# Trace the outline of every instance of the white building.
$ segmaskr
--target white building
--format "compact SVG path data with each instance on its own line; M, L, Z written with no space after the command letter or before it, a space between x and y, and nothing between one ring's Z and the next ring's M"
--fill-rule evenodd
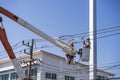
M32 66L32 72L31 76L32 80L90 80L88 79L89 73L89 71L88 66L80 63L77 63L77 62L73 65L68 65L66 62L65 58L58 56L54 54L49 53L41 50L42 51L38 51L34 52L33 56L35 60L33 65ZM0 63L0 80L18 80L18 75L17 75L11 62L9 61L11 60L6 60L1 62ZM19 57L18 59L21 63L25 71L25 74L27 74L27 70L28 68L26 64L24 62L29 60L29 55L25 54L24 55ZM108 80L107 77L114 76L114 74L110 73L100 70L98 70L98 78L106 78L104 79L97 79L100 80ZM42 63L38 60L40 59L43 63Z

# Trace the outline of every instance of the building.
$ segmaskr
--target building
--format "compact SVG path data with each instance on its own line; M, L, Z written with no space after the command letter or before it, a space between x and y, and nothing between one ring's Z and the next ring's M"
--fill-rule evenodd
M34 64L33 62L32 67L31 80L90 80L88 79L89 73L89 71L88 66L80 63L77 63L77 62L73 65L68 65L66 62L65 58L61 57L51 53L49 53L45 51L41 50L42 51L38 51L34 52L33 56L34 58ZM18 77L17 73L16 73L12 64L9 59L4 61L0 62L0 80L19 80ZM29 59L29 55L25 54L21 56L18 59L20 62L24 70L26 75L28 74L28 70L26 69L28 69L26 61L30 60ZM114 76L114 74L100 70L98 70L98 77L99 79L97 80L108 80L107 78L111 76Z

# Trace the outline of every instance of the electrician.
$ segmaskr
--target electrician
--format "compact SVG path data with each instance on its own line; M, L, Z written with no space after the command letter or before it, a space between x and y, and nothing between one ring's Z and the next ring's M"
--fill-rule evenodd
M80 55L80 59L82 57L83 53L83 48L90 48L90 38L87 38L87 39L83 41L83 46L79 49L78 54Z
M83 43L83 47L86 48L90 48L90 38L87 38Z

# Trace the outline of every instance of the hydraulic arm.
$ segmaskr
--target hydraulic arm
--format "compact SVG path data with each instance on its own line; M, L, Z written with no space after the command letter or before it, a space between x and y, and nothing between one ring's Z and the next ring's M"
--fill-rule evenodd
M7 36L4 28L0 27L0 39L4 47L8 54L10 59L11 59L11 61L13 64L15 69L20 77L21 80L27 80L23 70L21 66L16 58L16 57L11 47L7 38Z

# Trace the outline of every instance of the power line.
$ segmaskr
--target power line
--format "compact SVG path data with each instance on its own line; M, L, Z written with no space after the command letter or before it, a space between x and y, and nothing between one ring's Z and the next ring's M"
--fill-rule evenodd
M119 30L120 26L114 26L116 27L112 27L103 29L97 30L97 34L101 34L109 32L119 31L120 29ZM71 36L71 39L77 38L81 38L80 37L79 35L83 34L87 34L90 32L85 32L83 33L71 35L65 35L61 36L61 38L56 40L69 40L69 38L64 38L65 37ZM110 34L97 37L97 39L105 38L108 37L118 35L120 34L120 32L116 33L114 33ZM13 50L17 49L23 46L22 43L22 41L12 46ZM57 46L51 45L48 46L48 43L47 45L43 45L40 47L39 48L39 49L46 48L50 48L55 47ZM40 39L35 39L35 42L45 42L43 41L48 42L46 40ZM5 50L0 52L0 56L5 55ZM80 40L82 41L78 40L80 41L76 41L73 43L77 44L84 41ZM27 41L31 41L29 40L24 40ZM114 30L113 31L113 29L114 29ZM4 54L1 54L2 53ZM16 53L15 52L15 54L16 54ZM63 38L62 38L62 37L63 37Z
M115 28L120 28L120 26L114 26L109 28L100 29L96 31L98 35L99 34L102 33L115 31L120 30ZM82 32L84 33L70 35L63 35L59 37L59 38L63 39L61 38L68 37L73 37L77 36L77 37L82 35L88 36L89 33L93 33L91 32ZM111 30L111 29L115 29L116 30ZM106 30L110 30L111 31L106 31ZM100 32L103 31L105 32ZM86 34L87 34L88 35L86 35Z
M116 35L119 35L120 33L116 33L112 34L99 37L96 39L104 38ZM38 47L38 49L47 48L57 47L55 46L50 45L52 46L44 45L40 46L42 47ZM81 42L83 41L78 41L76 42L74 43L76 44ZM5 51L1 51L1 53L5 53ZM15 48L18 48L22 46L22 45L19 46ZM4 55L5 54L1 54L0 56ZM13 51L15 49L14 47Z
M107 35L99 37L97 37L97 39L104 38L116 35L119 35L120 33L115 33L113 34ZM44 48L50 48L55 47L57 46L52 46L44 45L40 47L39 48L39 49ZM76 44L81 42L83 41L78 41L76 42L74 43ZM18 48L22 46L22 45L18 46L15 48ZM0 53L4 53L6 51L1 51ZM5 54L1 54L0 56L4 55ZM15 49L14 47L13 50Z

